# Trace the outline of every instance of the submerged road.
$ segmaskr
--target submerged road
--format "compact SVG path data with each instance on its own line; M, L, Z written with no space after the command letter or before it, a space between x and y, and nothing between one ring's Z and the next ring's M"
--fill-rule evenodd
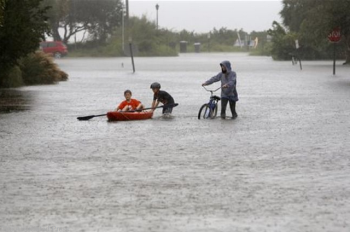
M130 58L80 59L67 58L57 61L60 67L69 74L69 80L56 85L27 87L8 90L0 89L0 231L142 231L173 232L177 231L206 232L218 231L283 232L315 231L320 232L348 232L350 228L350 137L350 68L338 65L336 77L332 75L332 61L303 62L303 71L289 62L275 62L267 57L251 57L244 54L186 54L171 58L135 58L136 71L133 75ZM203 82L220 71L219 62L229 59L237 75L240 100L237 104L238 119L234 120L197 120L199 107L208 100L209 94L200 86ZM87 121L78 121L75 117L96 114L102 114L114 109L123 98L123 90L130 89L135 97L149 107L152 101L152 92L149 87L154 80L160 82L163 89L170 93L180 105L174 109L172 118L161 118L161 110L157 110L152 120L109 123L104 116Z

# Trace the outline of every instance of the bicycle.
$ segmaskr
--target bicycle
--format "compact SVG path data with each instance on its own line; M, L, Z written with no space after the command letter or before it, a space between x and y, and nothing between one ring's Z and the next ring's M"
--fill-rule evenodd
M209 90L203 86L203 88L207 91L211 93L211 95L208 103L203 104L200 109L198 115L198 119L201 119L201 115L203 119L209 119L207 118L213 119L217 116L218 104L218 102L222 99L213 93L222 88L220 87L214 90Z

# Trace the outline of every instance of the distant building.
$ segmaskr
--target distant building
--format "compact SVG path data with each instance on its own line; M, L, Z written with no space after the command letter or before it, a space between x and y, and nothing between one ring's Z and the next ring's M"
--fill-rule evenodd
M236 47L245 47L247 46L256 48L258 44L258 39L257 37L253 40L243 40L237 39L234 44L233 46Z

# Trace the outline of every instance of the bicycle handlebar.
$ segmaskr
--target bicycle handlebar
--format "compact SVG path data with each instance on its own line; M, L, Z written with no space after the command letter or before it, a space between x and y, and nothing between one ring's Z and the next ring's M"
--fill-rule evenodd
M204 86L202 86L206 91L211 92L215 92L223 87L220 86L219 88L218 88L214 90L209 90Z

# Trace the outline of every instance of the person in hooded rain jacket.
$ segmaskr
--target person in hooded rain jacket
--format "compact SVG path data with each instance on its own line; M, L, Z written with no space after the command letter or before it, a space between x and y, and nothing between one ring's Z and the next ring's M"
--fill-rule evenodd
M222 89L221 94L221 118L226 118L226 111L227 103L229 102L232 115L232 119L235 119L237 116L236 109L236 103L238 100L238 94L236 88L236 84L237 80L236 73L232 70L230 61L224 61L220 63L221 68L221 72L216 75L205 82L201 85L204 86L209 85L215 82L221 81L221 85Z

